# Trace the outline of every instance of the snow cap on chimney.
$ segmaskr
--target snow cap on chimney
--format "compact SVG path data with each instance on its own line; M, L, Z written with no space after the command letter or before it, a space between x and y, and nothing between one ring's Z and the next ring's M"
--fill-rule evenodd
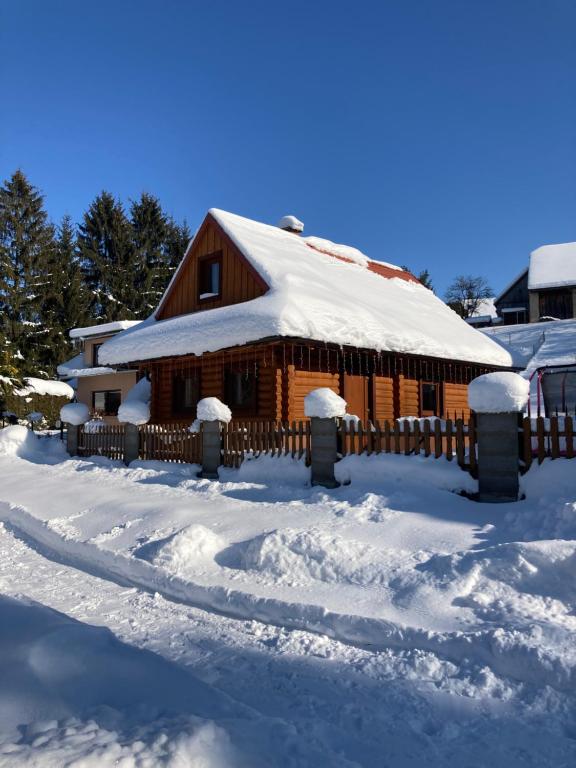
M297 233L301 233L304 228L304 224L300 221L293 215L286 215L281 218L278 224L279 228L290 232Z

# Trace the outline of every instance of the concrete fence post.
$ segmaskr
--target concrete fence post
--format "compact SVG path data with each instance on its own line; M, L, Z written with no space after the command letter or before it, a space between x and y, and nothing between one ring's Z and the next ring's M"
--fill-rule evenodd
M477 413L477 434L479 501L492 503L518 501L519 489L519 457L518 412L506 413Z
M79 439L81 427L77 425L73 425L68 423L67 426L66 446L68 454L71 456L77 456L78 454Z
M312 485L319 485L329 488L334 488L340 485L335 479L334 468L337 458L337 422L335 418L327 418L311 417L311 479Z
M138 426L126 422L124 429L124 462L127 466L133 461L139 460L139 450L140 434Z
M221 464L222 436L221 422L217 420L213 421L201 421L202 450L202 470L198 474L199 478L218 480L218 468Z

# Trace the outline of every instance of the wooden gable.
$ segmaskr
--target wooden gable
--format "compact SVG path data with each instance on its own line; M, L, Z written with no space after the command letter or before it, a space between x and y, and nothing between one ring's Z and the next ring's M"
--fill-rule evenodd
M176 316L239 303L259 297L268 290L268 286L214 219L209 214L204 221L184 259L174 280L162 301L156 315L156 320L164 320ZM213 298L200 298L199 282L200 266L203 260L212 257L220 257L220 294Z

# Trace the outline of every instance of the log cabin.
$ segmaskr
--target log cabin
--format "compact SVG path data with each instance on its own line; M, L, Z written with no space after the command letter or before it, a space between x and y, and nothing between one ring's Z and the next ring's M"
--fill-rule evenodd
M345 398L349 412L363 419L380 420L411 416L468 417L467 384L484 372L510 368L512 361L508 351L468 325L410 273L388 263L367 258L360 250L316 237L303 237L300 222L288 216L276 227L211 208L189 246L155 313L146 321L106 342L99 350L99 364L138 366L139 374L148 376L152 383L151 421L158 424L194 418L198 399L214 395L230 406L234 418L290 421L304 418L304 397L317 387L328 387Z

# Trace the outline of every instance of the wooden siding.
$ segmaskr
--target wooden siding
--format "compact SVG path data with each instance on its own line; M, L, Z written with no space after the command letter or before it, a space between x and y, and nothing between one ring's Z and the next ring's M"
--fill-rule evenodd
M157 319L161 320L180 315L248 301L262 295L266 289L262 281L242 255L224 235L213 221L207 219L196 237L191 249L180 269L172 286L159 310ZM213 299L198 300L198 262L200 258L220 251L222 255L221 272L221 295Z
M468 385L464 384L457 384L446 382L444 385L444 415L449 418L463 418L468 421L470 415L470 410L468 404Z
M405 416L420 416L420 388L418 380L412 379L399 375L396 384L398 391L395 407L397 418Z
M393 379L390 377L375 376L373 378L373 402L372 406L374 419L383 421L388 420L394 420L394 408Z
M307 394L316 388L327 387L333 390L336 394L340 394L340 377L338 373L331 373L319 371L297 370L294 365L289 365L287 381L288 383L288 406L287 419L290 421L305 418L304 411L304 400Z

